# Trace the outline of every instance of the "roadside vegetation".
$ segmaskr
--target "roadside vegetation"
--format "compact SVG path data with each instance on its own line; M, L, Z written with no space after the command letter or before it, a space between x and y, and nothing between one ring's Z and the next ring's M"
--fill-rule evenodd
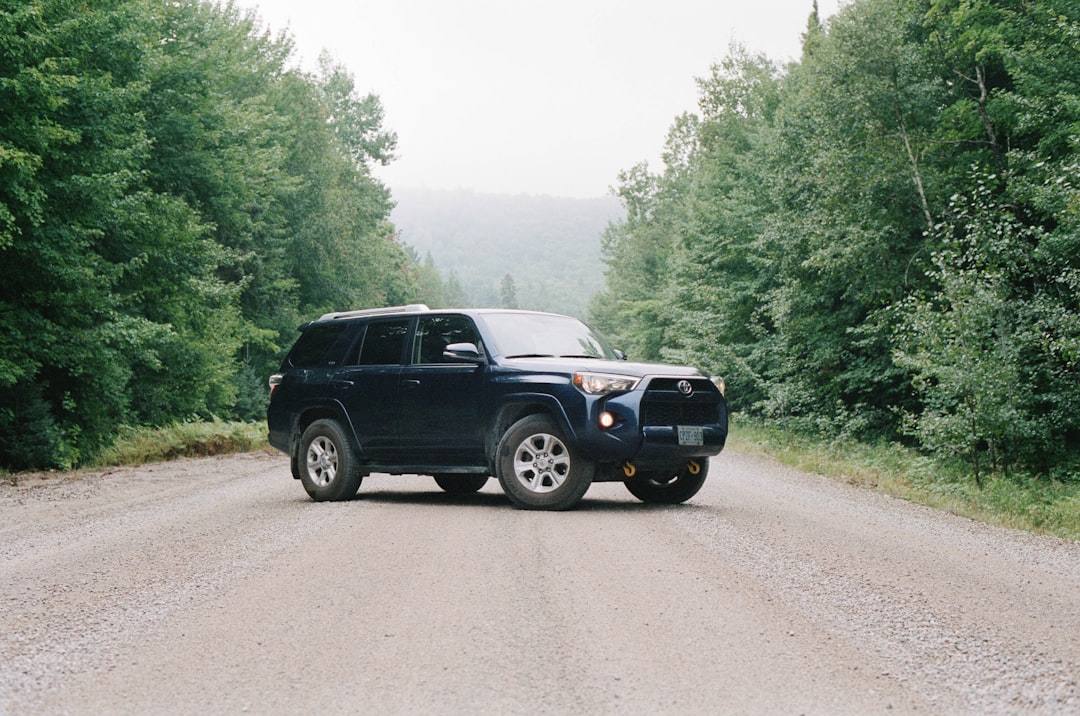
M102 451L87 467L99 467L129 465L139 465L188 457L201 457L259 451L270 451L266 436L266 425L262 422L250 422L213 420L178 423L165 428L122 428L117 438L110 447Z
M937 460L913 448L885 442L871 444L850 439L815 437L797 434L737 415L733 420L728 445L730 449L768 456L786 465L990 524L1080 541L1080 483L1011 476L995 473L983 477L980 485L975 482L968 466L960 460L948 462ZM713 468L712 480L722 479L722 455Z
M732 410L791 435L809 435L829 446L828 461L844 455L836 445L895 445L864 456L873 462L895 454L905 482L946 505L958 499L980 507L992 502L1032 524L1061 521L1053 514L1080 486L1080 52L1080 6L1073 0L852 0L825 22L811 12L799 61L781 64L737 45L699 81L698 111L674 118L660 169L641 164L622 173L616 189L626 208L626 219L610 225L604 236L606 286L592 303L592 322L635 359L685 362L726 378Z

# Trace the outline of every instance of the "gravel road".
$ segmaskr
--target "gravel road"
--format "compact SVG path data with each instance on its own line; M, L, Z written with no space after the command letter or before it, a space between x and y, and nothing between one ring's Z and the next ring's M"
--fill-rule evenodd
M702 493L683 507L644 507L617 484L594 485L579 509L563 514L512 510L493 479L477 496L453 497L440 492L429 477L367 477L356 500L333 504L310 503L281 456L254 454L0 483L0 714L378 713L621 714L1080 714L1080 544L990 527L779 466L767 460L727 451L716 460Z

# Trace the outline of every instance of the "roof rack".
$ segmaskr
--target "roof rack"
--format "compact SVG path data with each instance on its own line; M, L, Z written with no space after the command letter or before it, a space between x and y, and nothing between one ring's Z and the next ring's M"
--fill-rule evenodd
M322 315L318 320L327 320L340 319L387 314L420 312L430 310L428 306L424 304L407 304L409 305L378 308L364 309L341 312L333 312Z

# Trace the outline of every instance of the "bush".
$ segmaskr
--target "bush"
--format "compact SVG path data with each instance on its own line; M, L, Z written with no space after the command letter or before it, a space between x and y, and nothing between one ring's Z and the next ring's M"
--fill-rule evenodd
M73 466L77 456L53 418L50 407L40 394L40 390L36 385L23 383L12 387L0 388L0 436L0 467L12 471L39 469L67 469Z

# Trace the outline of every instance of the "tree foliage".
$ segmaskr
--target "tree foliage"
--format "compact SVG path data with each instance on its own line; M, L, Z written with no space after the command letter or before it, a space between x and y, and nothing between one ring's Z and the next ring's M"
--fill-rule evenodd
M265 402L264 382L301 317L330 308L404 300L416 291L412 260L393 236L389 192L369 175L371 163L390 161L396 137L383 129L379 98L357 95L350 74L327 58L313 75L289 66L293 48L287 36L272 37L233 5L202 1L164 4L145 0L0 0L0 292L0 465L10 468L67 466L108 444L122 424L159 425L196 416L258 417Z
M624 341L645 358L677 358L726 375L732 407L827 435L913 440L940 457L967 460L978 477L985 469L1078 476L1080 409L1077 352L1080 317L1077 170L1080 166L1080 8L1069 0L853 0L826 24L811 12L800 60L782 68L737 46L699 82L699 112L675 119L660 173L641 165L621 174L618 189L629 218L609 227L606 240L607 286L592 305L596 322L625 330Z

